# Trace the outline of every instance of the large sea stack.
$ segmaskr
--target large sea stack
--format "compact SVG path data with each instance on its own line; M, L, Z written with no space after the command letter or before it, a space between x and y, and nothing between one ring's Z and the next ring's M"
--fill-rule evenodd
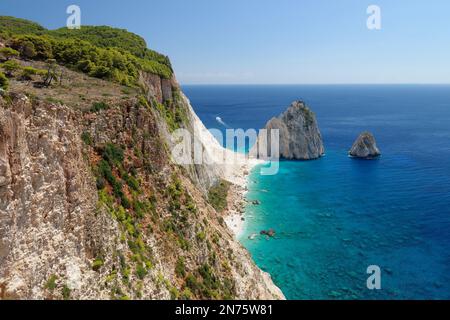
M360 134L360 135L354 143L350 151L349 150L349 155L352 157L366 159L374 159L380 156L381 153L377 146L376 141L372 133L368 132L364 132Z
M286 111L277 117L273 118L266 124L265 128L268 134L267 145L264 138L261 134L258 138L259 154L261 159L261 150L267 147L270 155L270 134L272 129L279 129L279 154L280 158L295 160L310 160L319 158L324 155L324 148L321 135L315 115L302 101L294 101ZM256 155L255 147L251 154Z

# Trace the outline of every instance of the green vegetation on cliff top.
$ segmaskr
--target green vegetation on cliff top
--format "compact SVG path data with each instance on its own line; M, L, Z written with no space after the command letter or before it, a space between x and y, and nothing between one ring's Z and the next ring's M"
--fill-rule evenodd
M6 16L0 16L0 31L4 33L17 34L35 34L39 35L44 34L47 30L43 27L38 24L31 21L19 18L12 17Z
M11 17L0 16L0 39L4 39L7 46L17 50L24 59L45 61L49 59L55 59L58 63L98 78L115 81L128 86L136 85L139 77L139 71L143 71L153 73L167 79L172 77L173 71L168 57L147 48L145 40L137 35L122 29L118 29L105 26L83 26L78 30L72 30L65 28L54 30L48 30L34 22Z

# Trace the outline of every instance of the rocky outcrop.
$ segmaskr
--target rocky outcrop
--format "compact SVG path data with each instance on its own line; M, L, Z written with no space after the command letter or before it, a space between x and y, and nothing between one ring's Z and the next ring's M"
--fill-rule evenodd
M56 105L35 105L24 95L14 96L11 109L0 106L0 148L1 178L4 182L0 187L0 299L14 298L43 299L49 296L44 289L46 281L54 274L65 278L65 284L69 290L85 290L84 296L104 298L108 296L100 293L96 287L101 285L101 280L90 267L90 261L99 247L98 242L104 249L113 244L115 223L107 216L101 215L96 217L96 189L88 165L83 159L81 133L75 113Z
M279 129L279 154L281 158L295 160L307 160L316 159L324 155L324 148L321 135L315 115L302 101L294 101L284 113L277 117L270 120L265 127L267 131L267 144L264 136L260 134L258 138L258 157L264 158L264 152L269 155L273 155L271 145L271 133L273 129ZM252 155L256 155L256 145L252 151Z
M364 132L360 134L360 135L354 143L352 147L349 152L349 155L352 157L366 159L374 159L380 156L381 153L377 146L376 141L372 133L368 132Z
M169 100L173 98L173 91L179 89L179 84L174 76L170 79L165 79L158 75L145 72L140 72L140 83L143 87L146 93L149 100L156 99L157 102L162 103Z

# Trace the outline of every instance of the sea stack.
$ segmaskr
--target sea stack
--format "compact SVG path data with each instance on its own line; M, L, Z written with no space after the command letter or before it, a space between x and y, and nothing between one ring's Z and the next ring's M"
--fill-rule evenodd
M372 133L368 132L364 132L360 134L360 135L354 143L350 151L349 150L349 155L352 157L364 159L374 159L380 156L381 153L377 146L376 141Z
M304 102L300 101L294 101L285 112L277 117L273 118L266 124L265 129L267 129L267 144L265 138L261 134L258 138L258 158L264 158L263 150L268 152L266 154L272 155L270 139L272 129L279 129L279 154L280 158L292 160L310 160L319 158L324 155L324 148L320 131L319 130L315 114L308 108ZM252 155L256 155L256 145L252 151Z

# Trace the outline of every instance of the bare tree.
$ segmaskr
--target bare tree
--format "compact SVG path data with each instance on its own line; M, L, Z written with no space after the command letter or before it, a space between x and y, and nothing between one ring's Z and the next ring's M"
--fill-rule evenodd
M50 59L48 60L47 61L47 73L44 79L44 85L45 87L49 87L51 84L53 80L57 80L57 72L56 68L57 68L56 60L54 59Z

